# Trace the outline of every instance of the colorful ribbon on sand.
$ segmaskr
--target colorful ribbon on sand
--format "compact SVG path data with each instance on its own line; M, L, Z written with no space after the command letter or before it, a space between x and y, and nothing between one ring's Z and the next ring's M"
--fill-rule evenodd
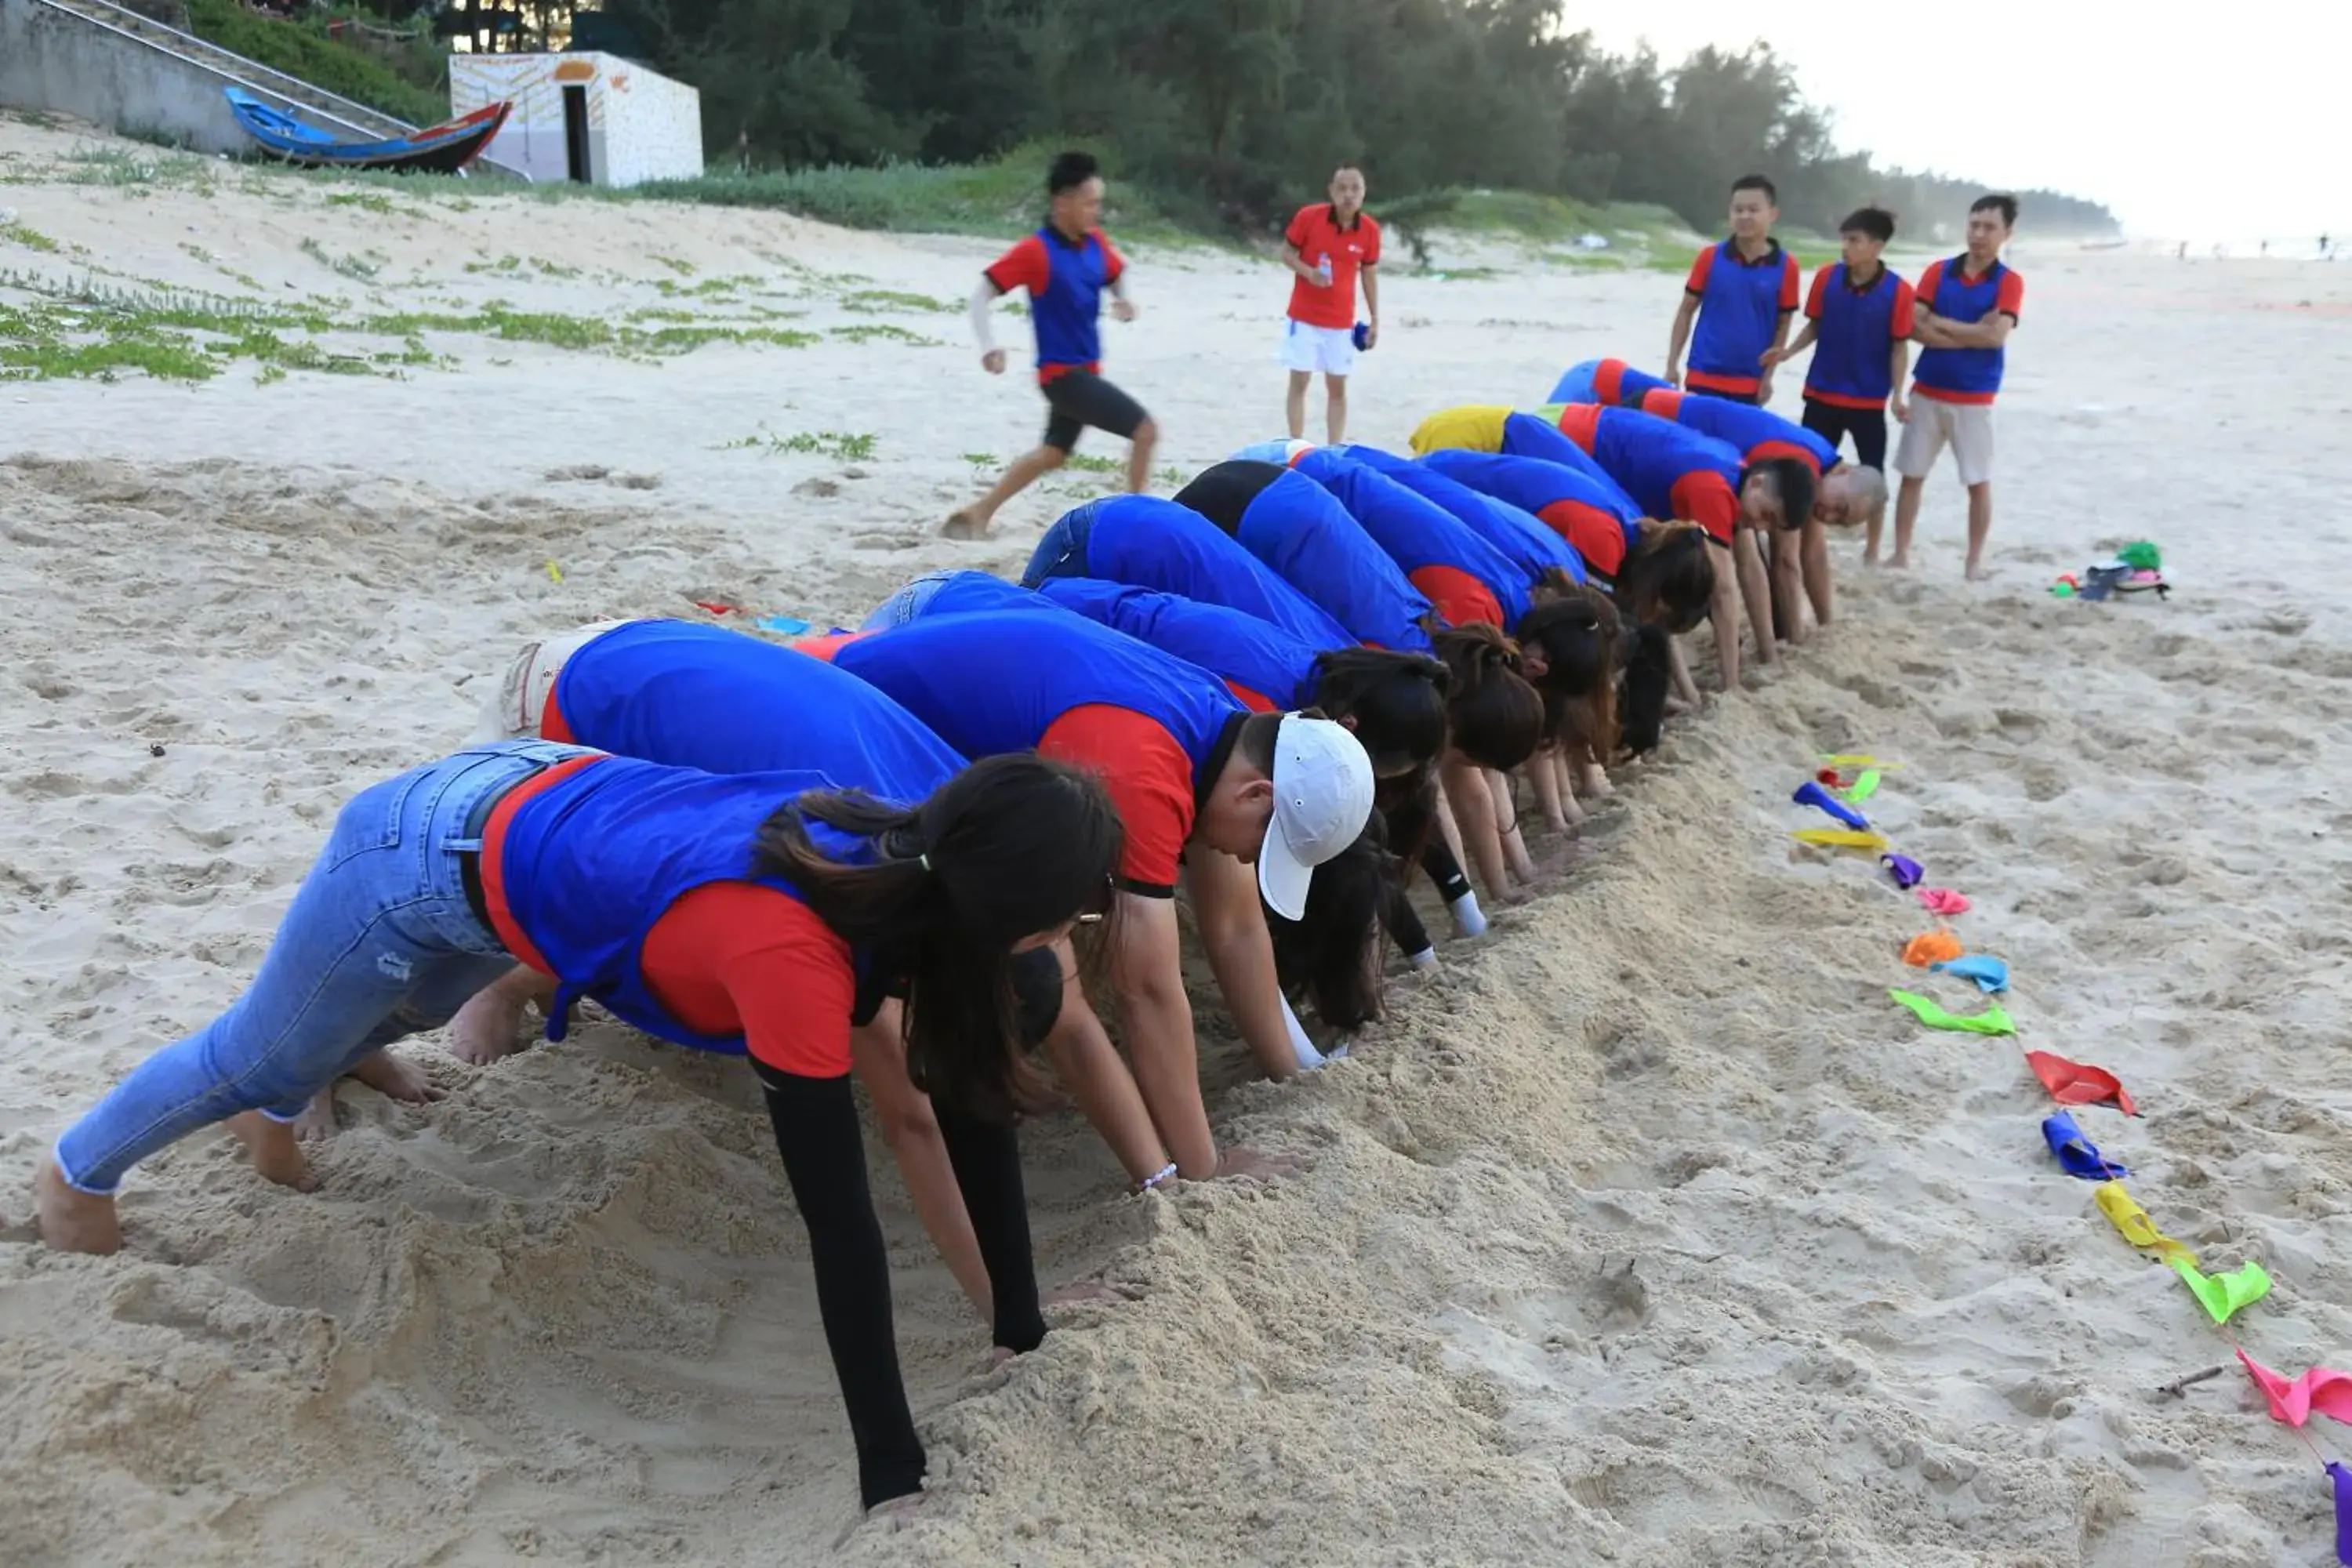
M1932 969L1975 982L1982 992L1991 994L2005 992L2009 987L2009 973L2006 962L1992 955L1965 955L1932 964Z
M1947 930L1919 933L1906 942L1902 955L1905 963L1914 967L1933 968L1960 957L1965 950L1958 937Z
M2339 1422L2352 1424L2352 1374L2326 1368L2314 1368L2291 1380L2254 1361L2241 1348L2235 1353L2265 1397L2274 1418L2291 1426L2302 1427L2313 1414L2325 1415Z
M1948 888L1918 888L1916 895L1923 908L1932 915L1951 916L1969 912L1972 907L1971 901L1965 896Z
M1865 832L1842 828L1806 828L1792 831L1792 837L1801 842L1818 847L1879 851L1887 848L1888 841L1884 835L1874 831Z
M2217 1324L2226 1324L2237 1311L2269 1294L2272 1280L2258 1262L2249 1262L2231 1273L2208 1276L2193 1265L2177 1257L2170 1259L2173 1267Z
M2104 1183L2130 1175L2128 1168L2104 1156L2067 1113L2061 1110L2044 1119L2042 1129L2051 1152L2067 1174L2082 1179Z
M1998 1005L1990 1005L1979 1015L1965 1016L1953 1014L1931 998L1917 994L1891 988L1888 994L1891 999L1912 1011L1921 1023L1929 1027L1991 1036L2013 1036L2016 1031L2012 1020Z
M2025 1052L2026 1061L2055 1100L2065 1105L2091 1105L2112 1103L2127 1117L2138 1114L2128 1093L2114 1075L2102 1068L2075 1063L2052 1053L2035 1050Z
M2116 1230L2134 1247L2150 1251L2168 1261L2179 1258L2193 1265L2198 1261L2193 1251L2185 1245L2161 1232L2141 1205L2132 1197L2120 1180L2110 1179L2094 1190L2095 1202Z

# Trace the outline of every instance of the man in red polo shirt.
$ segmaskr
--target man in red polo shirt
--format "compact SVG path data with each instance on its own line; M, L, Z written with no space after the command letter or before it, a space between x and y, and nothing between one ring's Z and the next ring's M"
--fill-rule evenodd
M1729 209L1730 237L1702 251L1695 260L1671 331L1664 379L1678 388L1759 405L1769 402L1772 374L1764 357L1784 345L1799 300L1801 270L1769 231L1779 216L1775 185L1762 174L1749 174L1734 183ZM1681 367L1686 344L1691 353L1687 377Z
M1331 177L1328 202L1301 208L1286 231L1285 265L1296 277L1278 356L1289 372L1286 411L1290 437L1304 438L1307 394L1314 374L1321 372L1326 381L1328 443L1342 444L1347 416L1346 382L1359 352L1354 333L1356 287L1360 275L1368 316L1361 348L1374 347L1379 327L1377 276L1381 242L1380 225L1362 209L1367 185L1360 169L1342 164Z

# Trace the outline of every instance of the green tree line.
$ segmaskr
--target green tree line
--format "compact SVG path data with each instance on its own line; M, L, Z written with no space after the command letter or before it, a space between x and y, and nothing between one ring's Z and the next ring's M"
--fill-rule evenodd
M1612 56L1576 28L1569 0L607 0L596 31L700 90L711 158L764 167L981 161L1036 141L1076 137L1112 151L1114 176L1149 184L1161 205L1195 222L1251 230L1280 220L1343 159L1364 165L1379 202L1464 185L1664 205L1704 231L1720 223L1731 178L1752 171L1776 179L1790 222L1828 233L1851 208L1874 199L1895 210L1912 233L1958 219L1980 187L1940 175L1876 169L1866 153L1838 149L1829 115L1800 94L1790 65L1762 42L1739 52L1707 47L1674 65L1647 50ZM2037 190L2019 194L2041 233L2112 233L2114 217L2095 201Z

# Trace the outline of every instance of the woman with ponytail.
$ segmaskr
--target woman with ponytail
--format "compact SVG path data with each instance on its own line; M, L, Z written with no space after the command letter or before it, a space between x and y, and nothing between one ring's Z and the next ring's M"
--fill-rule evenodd
M60 1138L36 1176L37 1219L50 1247L108 1253L121 1244L112 1193L131 1166L206 1125L226 1121L268 1180L307 1189L313 1180L289 1125L317 1089L389 1042L445 1024L461 1002L519 959L557 984L547 1032L562 1036L572 998L591 997L624 1021L680 1045L751 1056L810 1245L820 1311L849 1417L866 1507L919 1491L926 1464L898 1373L885 1243L872 1207L849 1074L871 975L896 971L908 994L899 1022L907 1060L929 1087L990 1283L996 1344L1019 1353L1043 1338L1011 1113L1024 1093L1011 1026L1013 955L1057 942L1077 920L1103 910L1122 841L1118 817L1100 784L1037 756L1002 756L942 776L885 771L853 780L802 771L722 775L626 759L544 740L476 746L368 789L346 805L247 993L212 1024L154 1054Z

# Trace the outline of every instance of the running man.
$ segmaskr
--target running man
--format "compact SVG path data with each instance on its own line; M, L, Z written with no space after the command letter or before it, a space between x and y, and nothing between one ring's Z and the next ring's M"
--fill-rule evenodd
M1983 578L1982 556L1992 517L1991 477L1994 447L1990 409L2004 377L2006 340L2018 322L2023 290L2022 278L1999 259L2011 235L2019 206L2014 195L1995 193L1979 197L1971 206L1967 226L1967 250L1958 258L1928 264L1917 287L1913 336L1924 346L1914 379L1915 401L1895 461L1902 479L1896 509L1892 568L1906 568L1925 480L1945 446L1950 444L1969 500L1969 543L1965 570L1970 581Z
M1098 225L1105 188L1095 157L1080 151L1056 156L1048 173L1049 221L987 268L970 301L970 317L987 373L999 375L1006 367L1006 353L994 343L990 317L995 300L1017 288L1027 289L1035 340L1037 374L1050 413L1040 446L1015 461L985 497L950 516L943 531L950 538L985 539L1000 507L1035 480L1066 463L1084 428L1091 426L1131 440L1127 474L1129 491L1140 493L1148 483L1157 426L1139 403L1100 375L1099 300L1106 289L1113 295L1112 315L1124 323L1138 314L1124 289L1125 262Z
M1355 289L1360 274L1368 316L1361 349L1375 347L1379 330L1377 272L1381 247L1381 226L1363 208L1367 184L1360 168L1345 163L1333 173L1327 203L1301 207L1286 231L1285 266L1296 276L1278 357L1289 372L1286 411L1291 437L1304 437L1307 395L1313 375L1320 371L1326 381L1328 441L1343 442L1347 414L1346 384L1360 349L1355 337Z
M1800 268L1769 232L1779 216L1776 187L1767 176L1750 174L1732 186L1729 214L1731 236L1696 257L1671 331L1664 377L1673 386L1759 405L1769 402L1772 374L1763 356L1785 343L1799 300ZM1687 378L1681 368L1686 345L1692 355Z

